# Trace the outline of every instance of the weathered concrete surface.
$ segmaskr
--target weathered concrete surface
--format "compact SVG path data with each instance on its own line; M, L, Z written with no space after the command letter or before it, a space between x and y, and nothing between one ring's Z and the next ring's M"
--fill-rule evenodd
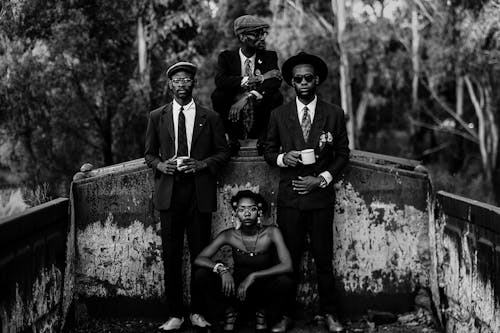
M27 210L21 214L0 222L0 321L1 331L5 333L30 331L47 333L52 332L59 332L62 326L63 319L61 308L63 288L63 274L66 231L68 224L68 199L57 199L48 203Z
M436 222L439 232L437 232L438 280L441 291L439 302L442 308L446 331L451 333L470 332L500 332L500 208L495 207L443 192L439 192L438 197L438 212Z
M347 313L361 312L369 308L394 310L400 312L408 311L413 304L412 294L418 286L428 286L428 218L427 214L428 180L426 174L413 171L416 162L355 152L355 157L342 178L336 185L337 189L336 217L334 222L334 260L340 309ZM83 299L91 299L94 306L97 301L108 301L119 296L134 302L160 300L163 292L162 269L160 253L159 221L150 204L152 182L151 171L147 169L141 159L129 163L92 171L88 174L89 178L76 181L74 189L77 238L77 275L78 292ZM219 180L219 207L213 218L213 236L232 225L229 197L239 189L248 188L258 191L271 202L271 208L264 222L274 224L276 211L274 204L277 192L279 170L268 166L261 158L244 151L245 157L233 159L223 172ZM314 306L317 302L314 266L306 253L304 264L303 282L299 290L299 301L307 306ZM227 249L219 255L226 258L231 254Z

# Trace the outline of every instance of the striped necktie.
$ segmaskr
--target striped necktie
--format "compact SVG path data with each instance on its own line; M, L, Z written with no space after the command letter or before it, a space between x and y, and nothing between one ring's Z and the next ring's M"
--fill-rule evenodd
M188 156L188 146L187 141L186 128L184 110L183 106L181 106L178 118L178 143L177 156Z
M252 60L249 58L248 57L245 61L245 71L244 76L253 77L254 75L252 69Z

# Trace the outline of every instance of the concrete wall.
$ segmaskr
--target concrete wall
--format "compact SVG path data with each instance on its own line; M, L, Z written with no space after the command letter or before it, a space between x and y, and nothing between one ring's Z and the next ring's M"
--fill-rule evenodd
M355 151L350 166L345 170L345 174L335 185L337 189L336 215L334 221L334 260L336 284L340 310L347 314L360 313L369 308L403 312L412 309L414 291L420 286L427 287L429 282L428 194L429 190L427 174L415 170L417 162ZM73 189L75 204L75 217L77 241L77 278L78 296L98 315L113 312L154 315L163 312L158 305L163 300L163 269L161 259L161 243L158 214L151 207L152 174L141 159L79 175L88 178L75 181ZM241 157L232 160L221 174L218 187L219 207L213 218L213 235L232 225L228 200L233 193L242 188L250 188L261 193L272 202L269 214L265 218L266 223L275 223L275 203L279 170L270 167L251 151L244 151ZM299 303L314 308L317 303L317 290L313 266L307 252L303 264L304 272L299 291ZM219 254L231 262L228 249ZM184 272L188 278L189 264Z
M437 281L440 294L433 297L442 311L442 316L446 332L461 333L489 332L494 333L500 332L500 208L484 204L444 192L439 192L437 196L436 224L437 228Z
M45 204L29 209L22 213L0 221L0 325L2 333L27 332L59 332L63 324L63 290L65 266L65 259L66 240L69 223L68 207L69 199L57 199Z

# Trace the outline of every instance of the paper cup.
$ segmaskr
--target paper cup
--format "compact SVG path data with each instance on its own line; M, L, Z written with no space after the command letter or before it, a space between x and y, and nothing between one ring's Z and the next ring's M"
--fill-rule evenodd
M301 156L302 164L307 165L313 164L316 162L314 149L306 149L301 151Z

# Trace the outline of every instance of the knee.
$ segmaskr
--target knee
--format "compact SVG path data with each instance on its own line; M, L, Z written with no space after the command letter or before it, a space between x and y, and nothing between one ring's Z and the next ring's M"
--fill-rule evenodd
M273 289L278 290L279 292L292 290L295 286L295 282L291 277L291 276L287 274L283 274L276 277L275 282L272 288Z
M195 282L199 284L202 284L207 282L213 278L213 272L207 268L201 267L195 268L195 269L193 277Z

